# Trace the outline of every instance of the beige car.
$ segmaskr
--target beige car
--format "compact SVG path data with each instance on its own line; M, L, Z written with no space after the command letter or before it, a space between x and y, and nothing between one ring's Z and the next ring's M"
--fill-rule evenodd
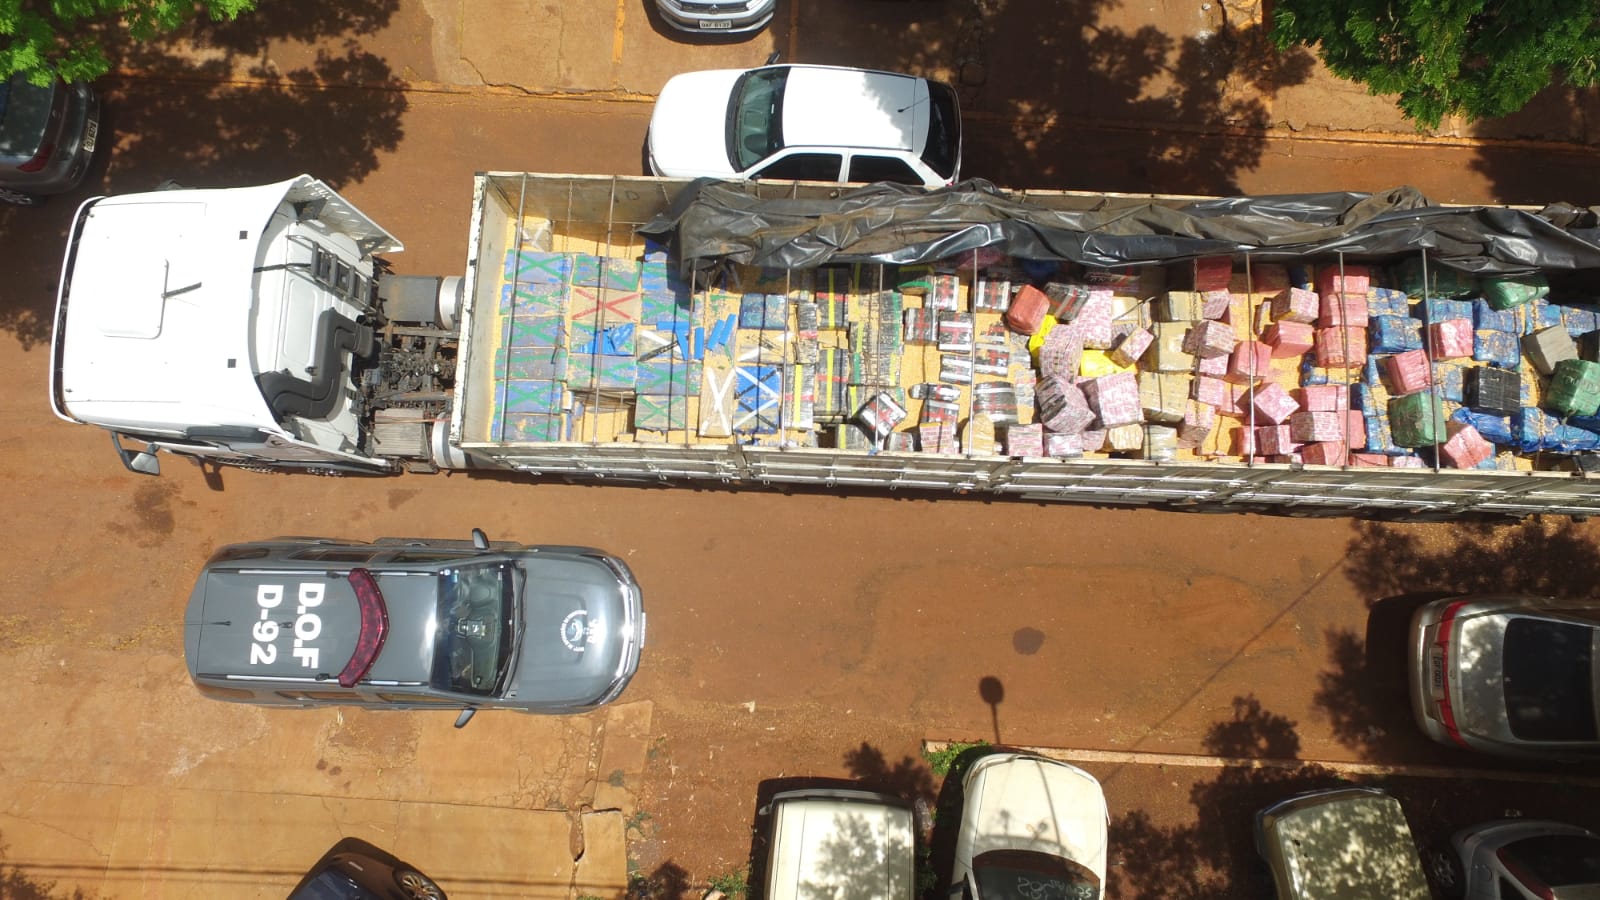
M772 815L772 835L766 865L764 900L814 900L818 898L846 898L850 900L912 900L915 882L915 844L912 808L903 800L890 795L850 789L814 789L782 792L774 795L771 804L762 810Z
M1351 787L1300 794L1258 812L1255 822L1256 847L1271 872L1279 900L1428 900L1431 896L1418 852L1402 808L1393 797L1376 789Z

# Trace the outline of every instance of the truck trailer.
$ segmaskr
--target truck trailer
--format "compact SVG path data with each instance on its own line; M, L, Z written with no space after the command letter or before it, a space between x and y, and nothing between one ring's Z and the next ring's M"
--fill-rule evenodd
M1230 198L1003 190L979 181L941 189L518 173L477 174L464 272L440 277L396 275L386 262L403 244L324 183L308 176L256 187L169 190L90 199L78 209L65 252L51 347L51 406L62 420L103 427L128 470L157 475L163 451L211 466L348 476L505 469L547 479L949 493L1114 506L1428 520L1590 514L1600 509L1600 248L1581 209L1437 206L1413 191Z

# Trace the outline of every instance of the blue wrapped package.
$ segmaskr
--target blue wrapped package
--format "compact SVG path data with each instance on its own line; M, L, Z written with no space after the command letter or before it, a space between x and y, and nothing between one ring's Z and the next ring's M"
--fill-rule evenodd
M1451 421L1473 426L1486 440L1498 445L1511 445L1517 442L1513 433L1509 418L1479 413L1466 408L1460 408L1450 415Z
M1317 366L1314 355L1307 352L1303 358L1300 366L1299 385L1304 386L1320 385L1328 383L1328 374L1326 369Z
M1497 310L1484 299L1473 299L1473 313L1475 328L1481 330L1494 330L1509 333L1519 333L1517 309L1513 308Z
M1565 453L1593 450L1600 447L1600 433L1566 423L1537 408L1527 407L1511 420L1518 449L1527 452L1543 450Z
M1516 335L1504 331L1479 329L1474 332L1474 346L1473 359L1500 368L1514 370L1520 366L1520 341Z
M1287 268L1290 286L1310 290L1314 288L1312 267L1302 263L1290 263Z
M1464 383L1464 367L1453 363L1445 362L1439 362L1433 364L1433 377L1439 395L1442 399L1459 403L1463 402L1465 394Z
M1365 416L1373 416L1386 414L1387 406L1387 395L1374 390L1373 386L1366 383L1360 383L1355 386L1354 395L1354 407Z
M1384 287L1371 287L1369 291L1368 301L1369 305L1369 316L1409 316L1409 300L1407 294L1402 290Z
M1560 310L1562 323L1566 328L1569 334L1576 337L1582 334L1600 329L1600 316L1597 316L1596 309L1593 305L1585 304L1572 304L1556 306Z
M1452 319L1471 319L1473 315L1473 306L1471 302L1463 300L1456 300L1434 297L1414 305L1412 310L1413 316L1429 323L1444 321Z
M1374 353L1396 353L1422 348L1421 323L1409 316L1380 315L1369 318L1368 330L1369 348Z
M1537 300L1532 305L1532 314L1529 318L1528 324L1524 329L1524 333L1530 333L1538 330L1563 324L1562 307L1550 303L1542 298Z

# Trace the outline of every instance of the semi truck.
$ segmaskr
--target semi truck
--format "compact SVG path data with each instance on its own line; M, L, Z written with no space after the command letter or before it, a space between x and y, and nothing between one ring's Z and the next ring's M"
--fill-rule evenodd
M1580 209L1440 206L1411 191L1231 198L1004 190L977 181L940 189L496 172L476 174L464 270L441 277L395 274L387 261L403 244L326 184L308 175L264 186L176 189L89 199L75 213L62 266L51 347L50 403L62 420L101 427L130 472L158 475L163 453L210 466L337 475L510 470L545 479L927 492L1101 505L1428 520L1556 514L1584 517L1600 509L1600 427L1582 392L1598 359L1600 250Z

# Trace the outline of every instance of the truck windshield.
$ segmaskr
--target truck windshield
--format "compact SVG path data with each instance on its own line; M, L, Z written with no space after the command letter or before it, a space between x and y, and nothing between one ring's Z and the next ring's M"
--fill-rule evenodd
M973 869L979 895L987 900L1100 900L1100 880L1089 870L1074 861L1030 851L1014 850L998 850L981 854L974 860Z
M734 169L742 172L784 147L781 123L784 90L789 70L785 67L755 69L746 73L736 82L731 96L728 127L728 154Z
M442 573L439 594L432 685L439 690L476 695L495 695L500 693L511 666L517 635L518 583L516 567L507 562L453 568Z

